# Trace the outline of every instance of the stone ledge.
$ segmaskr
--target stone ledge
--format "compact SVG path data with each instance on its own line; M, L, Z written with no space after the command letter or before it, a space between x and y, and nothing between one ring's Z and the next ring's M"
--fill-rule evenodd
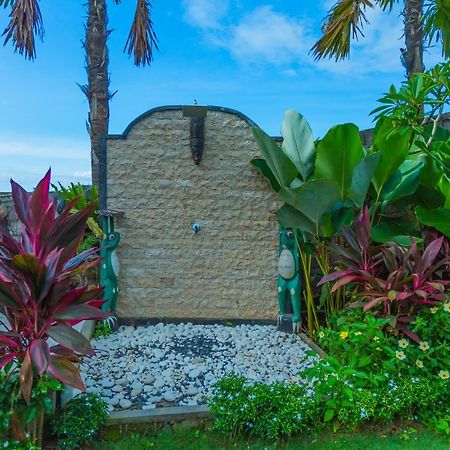
M180 422L188 420L211 419L211 416L208 407L204 405L200 405L196 406L189 406L167 407L144 410L129 410L115 411L111 412L105 425L106 427L124 425L144 424L148 423L163 422L165 423Z

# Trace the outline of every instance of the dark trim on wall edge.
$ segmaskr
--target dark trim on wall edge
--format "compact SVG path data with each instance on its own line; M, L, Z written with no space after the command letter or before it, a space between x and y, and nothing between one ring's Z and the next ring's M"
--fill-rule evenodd
M126 128L122 134L111 134L107 135L107 140L125 140L133 127L146 118L157 112L168 111L181 111L184 105L169 105L167 106L162 106L153 108L145 112L132 121ZM210 111L221 112L234 115L242 119L246 122L252 127L260 128L254 121L244 114L236 110L229 108L225 107L213 106L206 106L207 110Z
M158 317L144 318L130 317L124 318L118 317L118 326L144 326L155 325L159 323L168 324L172 324L191 323L195 325L212 325L217 324L222 325L233 324L229 326L232 326L245 324L246 325L276 325L276 320L264 319L220 319L198 318L176 318Z

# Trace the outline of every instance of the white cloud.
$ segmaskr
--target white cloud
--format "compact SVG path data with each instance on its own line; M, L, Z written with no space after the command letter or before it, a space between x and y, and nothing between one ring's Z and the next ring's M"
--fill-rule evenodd
M89 141L79 140L65 140L15 136L14 138L5 136L0 142L0 156L2 163L0 170L0 191L10 191L9 178L13 179L27 189L31 190L51 166L53 183L60 181L64 186L73 182L90 183L90 150Z
M240 17L226 15L231 6L236 13L236 2L215 0L183 0L186 10L186 20L193 26L201 28L205 41L210 45L226 49L235 60L242 64L274 65L280 67L281 73L286 76L295 76L298 72L299 66L308 67L342 76L353 75L365 75L377 73L389 73L398 74L404 71L400 58L400 49L405 46L403 35L403 20L400 14L402 5L397 5L391 12L383 11L379 7L367 8L365 12L368 22L364 26L364 36L360 36L358 41L352 39L350 58L336 63L335 59L315 61L309 50L320 36L320 27L317 23L312 29L310 19L300 19L276 10L274 6L269 4L259 7ZM427 67L441 60L439 49L431 49L425 59ZM337 0L322 0L318 5L324 17Z
M258 8L242 18L240 22L230 29L230 36L223 44L237 60L246 63L262 62L278 65L287 64L298 61L308 51L307 38L305 28L301 21L275 11L272 6L266 5Z
M229 0L182 0L185 8L185 20L192 26L204 29L215 29L221 27L221 21L227 14L229 6Z

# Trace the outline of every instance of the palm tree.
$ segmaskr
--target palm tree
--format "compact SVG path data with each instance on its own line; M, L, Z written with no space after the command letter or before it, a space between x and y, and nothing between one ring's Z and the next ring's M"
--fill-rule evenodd
M80 87L87 97L89 104L89 111L87 123L88 132L90 136L91 145L92 178L94 184L98 184L98 160L101 142L108 132L109 118L109 101L112 97L109 88L109 62L107 40L110 33L108 29L107 0L88 0L87 11L86 37L84 43L86 58L87 84ZM15 51L33 61L36 56L35 42L37 37L42 39L44 32L42 17L39 5L39 0L0 0L0 7L10 8L10 21L3 34L5 38L5 46L11 39ZM136 9L133 22L124 49L129 55L134 57L134 64L138 66L144 66L152 62L154 49L158 49L156 36L153 27L151 16L151 5L149 0L136 0ZM115 4L120 4L121 0L113 0Z
M442 53L445 58L450 57L450 2L446 0L403 0L404 33L405 39L405 49L401 49L401 58L406 70L407 76L411 77L414 73L423 72L424 68L423 59L423 51L424 43L431 44L434 40L442 45ZM394 5L402 0L340 0L330 9L323 26L323 36L316 42L311 50L317 60L326 57L333 58L337 61L349 57L351 40L363 36L363 28L367 21L365 13L367 8L380 7L384 10L392 11Z

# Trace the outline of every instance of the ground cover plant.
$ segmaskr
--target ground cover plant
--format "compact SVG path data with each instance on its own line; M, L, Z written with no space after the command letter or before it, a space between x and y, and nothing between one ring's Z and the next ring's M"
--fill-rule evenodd
M366 427L358 433L334 433L326 432L302 434L281 440L276 441L258 438L242 434L232 438L222 433L208 429L182 429L164 430L160 432L132 433L116 436L116 430L106 431L104 440L94 444L93 448L97 450L141 450L154 449L169 450L182 448L188 450L212 449L279 450L326 450L330 449L353 450L367 449L378 450L418 450L426 449L443 450L448 448L449 443L446 437L417 427L413 427L409 422L396 424L382 431Z
M0 223L0 303L4 316L3 329L0 333L0 367L5 383L16 380L11 386L12 390L8 416L10 426L3 438L8 438L9 430L17 440L26 441L24 425L31 420L37 420L41 423L45 408L37 406L35 413L32 404L33 394L42 384L43 376L58 380L63 384L84 390L84 385L76 365L83 355L92 355L94 351L87 339L72 327L83 320L104 318L107 314L99 309L102 303L100 288L89 286L73 286L73 276L98 264L95 248L77 253L86 226L86 222L95 205L90 204L75 213L71 212L78 199L73 200L57 216L56 211L56 202L49 197L50 170L39 183L31 195L12 180L12 193L15 213L22 226L20 239L13 238L5 223ZM15 400L28 404L28 414L19 414ZM57 342L54 346L48 343L49 337Z
M53 429L58 439L57 449L64 450L72 450L77 449L85 445L89 445L106 421L108 417L108 405L97 394L86 393L78 395L69 401L53 420Z

